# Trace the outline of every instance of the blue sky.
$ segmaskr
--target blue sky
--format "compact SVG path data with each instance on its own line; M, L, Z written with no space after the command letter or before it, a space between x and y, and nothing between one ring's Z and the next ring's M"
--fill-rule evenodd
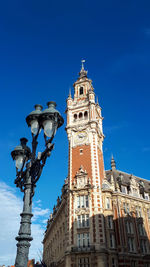
M31 141L30 129L26 125L25 118L33 109L34 104L41 103L45 108L48 101L53 100L57 102L57 107L66 121L65 113L66 101L70 86L73 90L72 85L77 78L81 67L81 58L86 60L85 68L88 69L88 75L93 81L96 95L102 108L104 132L106 137L104 141L104 160L106 169L110 168L111 155L114 155L118 169L149 179L150 141L149 107L150 99L150 20L149 15L150 5L149 1L128 0L124 1L109 0L103 1L38 1L9 1L5 0L0 5L0 81L1 103L0 159L1 163L0 174L0 182L16 196L18 202L23 197L14 186L15 170L10 154L11 150L18 144L19 138L25 136ZM68 163L68 143L64 125L59 129L55 138L55 148L45 167L37 186L34 201L37 209L40 201L41 216L48 214L47 210L51 210L57 198L61 191L61 187L67 175ZM41 222L37 216L36 224L41 227Z

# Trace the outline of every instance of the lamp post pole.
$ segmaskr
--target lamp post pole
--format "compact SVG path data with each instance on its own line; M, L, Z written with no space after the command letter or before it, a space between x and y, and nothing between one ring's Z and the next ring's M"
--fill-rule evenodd
M29 171L30 169L29 164L27 167L26 178L25 176L24 196L23 211L20 215L21 217L21 221L19 233L16 239L18 241L17 246L17 252L15 266L27 266L28 258L29 253L30 241L32 241L31 232L31 224L32 210L31 193L32 195L32 185L30 173Z
M36 183L40 177L44 166L48 157L49 157L54 146L55 145L51 143L57 130L63 123L64 121L62 117L59 112L55 108L57 103L53 102L48 102L48 108L42 112L42 106L38 105L35 105L35 110L28 115L26 119L28 126L31 127L32 137L32 147L31 151L27 144L28 140L25 138L20 138L20 145L15 148L11 153L12 157L16 162L16 176L15 183L18 188L24 193L23 202L23 212L20 214L21 218L20 228L16 240L18 241L17 246L17 253L15 263L15 267L27 267L28 257L29 253L30 241L32 241L31 232L31 227L32 207L32 199L34 195L34 190L36 186ZM44 132L45 145L46 147L44 151L37 154L36 150L38 144L37 139L42 128L43 128Z

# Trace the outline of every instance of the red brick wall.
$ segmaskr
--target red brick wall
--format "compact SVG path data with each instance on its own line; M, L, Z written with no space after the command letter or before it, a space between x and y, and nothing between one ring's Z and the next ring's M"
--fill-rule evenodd
M92 178L92 174L91 159L91 149L90 145L84 145L80 146L77 147L73 148L72 149L72 183L74 180L74 178L81 165L83 166L83 169L87 171L88 175L88 177ZM83 151L82 154L80 154L80 149L84 150Z

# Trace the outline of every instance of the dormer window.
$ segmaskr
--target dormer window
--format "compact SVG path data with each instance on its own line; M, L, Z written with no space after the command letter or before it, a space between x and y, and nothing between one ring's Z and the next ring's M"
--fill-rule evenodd
M80 87L79 92L80 95L83 95L83 87Z
M149 196L148 193L145 193L145 199L148 200L149 200Z

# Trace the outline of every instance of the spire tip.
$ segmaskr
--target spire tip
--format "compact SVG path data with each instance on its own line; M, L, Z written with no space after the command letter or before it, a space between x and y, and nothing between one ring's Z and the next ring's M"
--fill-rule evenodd
M113 155L112 153L111 162L111 166L112 170L115 170L116 168L116 163L114 159Z

